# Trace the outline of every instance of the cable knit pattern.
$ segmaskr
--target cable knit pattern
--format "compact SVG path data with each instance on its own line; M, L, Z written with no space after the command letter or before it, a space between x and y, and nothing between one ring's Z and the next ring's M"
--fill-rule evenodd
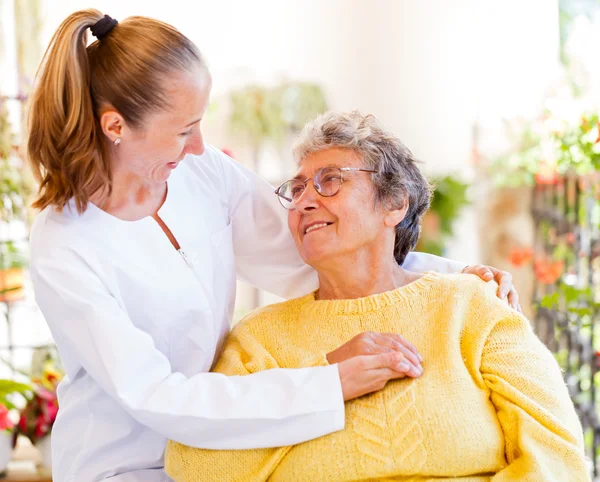
M383 391L346 403L346 429L293 447L237 451L207 451L169 442L165 458L167 473L177 482L215 481L222 482L317 482L369 481L436 482L447 480L466 482L589 482L583 451L582 430L555 360L532 331L528 321L495 297L496 284L483 282L474 276L427 274L415 282L392 291L355 300L315 300L314 294L254 311L233 330L215 370L230 375L243 375L266 369L313 366L327 363L324 355L363 331L396 332L411 340L423 355L425 374L417 380L407 379L390 382Z

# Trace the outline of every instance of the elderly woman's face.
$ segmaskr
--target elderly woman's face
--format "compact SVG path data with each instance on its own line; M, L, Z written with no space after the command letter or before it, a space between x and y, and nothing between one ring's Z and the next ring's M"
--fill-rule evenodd
M288 218L288 225L300 254L306 263L315 266L341 255L355 257L359 261L361 253L380 251L384 245L385 234L391 229L384 224L385 212L375 208L374 197L374 188L368 172L344 172L342 185L337 194L331 197L323 197L317 193L312 182L308 182L305 190L296 203L296 209L289 211ZM313 177L318 170L327 166L366 168L365 164L354 151L338 149L330 149L309 155L301 164L296 177L303 180Z

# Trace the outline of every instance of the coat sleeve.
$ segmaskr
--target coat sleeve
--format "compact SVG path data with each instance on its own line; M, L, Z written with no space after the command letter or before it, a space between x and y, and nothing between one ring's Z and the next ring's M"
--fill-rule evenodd
M32 275L37 301L60 350L64 347L64 360L69 378L74 379L82 372L87 374L137 421L168 438L194 446L214 449L267 447L294 444L340 430L344 425L344 405L337 366L326 366L297 369L275 369L245 377L235 376L230 377L217 373L200 373L190 378L173 371L168 358L156 348L151 335L134 325L118 301L81 253L71 248L52 249L52 255L38 254L32 258Z
M219 480L235 482L263 482L267 480L292 447L285 447L237 451L233 450L207 450L194 448L170 441L165 456L165 467L168 474L175 482L191 482L199 480ZM245 323L241 322L234 330L228 340L223 353L214 371L229 375L249 375L260 371L277 369L278 365L275 359L268 351L245 327ZM325 357L315 356L303 361L302 366L327 365Z
M410 252L405 259L403 266L406 270L422 273L429 271L433 271L446 274L461 273L462 271L467 265L464 263L441 257L426 253L414 252Z

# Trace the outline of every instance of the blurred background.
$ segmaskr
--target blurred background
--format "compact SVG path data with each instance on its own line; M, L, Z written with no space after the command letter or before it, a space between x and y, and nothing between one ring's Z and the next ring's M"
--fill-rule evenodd
M203 125L205 139L277 186L295 171L289 148L304 123L327 109L373 113L411 149L437 187L432 208L423 221L423 233L418 249L473 264L484 263L512 272L523 309L544 342L555 352L586 431L586 446L594 475L600 470L600 428L597 399L600 347L598 310L600 299L600 137L598 119L600 103L600 0L286 0L163 2L97 0L93 6L119 20L132 15L152 16L172 24L199 45L213 74L212 102ZM24 162L22 150L27 101L39 61L55 29L71 12L91 6L80 0L0 0L0 377L0 430L29 440L40 450L34 456L38 463L48 465L45 442L56 413L55 387L62 374L48 329L34 302L28 277L28 227L34 214L27 208L35 188ZM255 307L276 301L272 295L239 283L236 320ZM16 452L0 450L0 470L5 451L11 465L27 466L31 452L23 452L18 444Z

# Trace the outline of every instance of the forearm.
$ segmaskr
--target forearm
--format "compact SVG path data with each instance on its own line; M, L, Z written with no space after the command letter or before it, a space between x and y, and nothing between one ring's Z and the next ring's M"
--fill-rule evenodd
M466 267L465 263L460 262L426 253L414 252L410 252L407 256L402 266L407 270L421 273L429 271L434 271L447 274L454 273L460 273Z

